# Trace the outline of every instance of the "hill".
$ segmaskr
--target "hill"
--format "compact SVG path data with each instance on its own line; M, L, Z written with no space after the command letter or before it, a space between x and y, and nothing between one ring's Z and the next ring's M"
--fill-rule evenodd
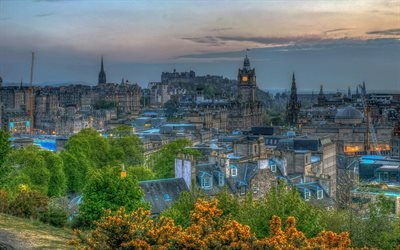
M69 249L66 244L67 241L73 237L72 231L68 229L58 228L47 225L40 222L28 219L23 219L4 214L0 214L0 248L6 246L10 246L16 249Z

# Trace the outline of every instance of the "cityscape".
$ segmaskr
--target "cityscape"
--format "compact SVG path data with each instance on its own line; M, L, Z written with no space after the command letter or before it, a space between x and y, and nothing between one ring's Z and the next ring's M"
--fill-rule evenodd
M4 35L0 41L0 249L370 249L399 249L400 242L400 2L394 0L360 1L324 0L274 1L152 1L48 0L0 1L0 29Z

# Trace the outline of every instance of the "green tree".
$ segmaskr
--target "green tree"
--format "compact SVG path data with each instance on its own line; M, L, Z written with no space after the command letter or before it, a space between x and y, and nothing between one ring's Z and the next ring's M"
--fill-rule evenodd
M47 167L44 157L40 153L41 149L36 146L29 146L29 147L16 150L11 153L8 158L6 164L9 168L7 175L7 180L3 183L10 192L14 193L18 190L20 185L28 185L30 189L37 191L45 195L49 194L48 193L48 189L50 180L50 172Z
M133 211L139 207L148 206L147 204L142 202L143 192L139 186L136 177L128 174L125 178L121 177L121 167L108 167L103 169L99 169L93 172L86 186L83 191L83 198L79 210L79 219L83 225L91 226L92 222L100 218L104 209L109 209L112 211L116 211L121 207L125 207L126 211Z
M74 154L67 151L64 151L60 154L64 164L64 171L67 181L67 191L71 193L77 193L81 192L86 184L88 175L91 168L91 164L83 153L78 153Z
M102 137L100 133L93 129L83 129L78 133L70 137L67 142L65 146L65 151L70 153L77 157L79 161L83 157L87 159L90 163L93 168L108 166L112 159L110 156L110 146L106 138Z
M7 159L7 157L11 151L11 144L10 137L10 133L8 132L4 129L0 129L0 169L3 165L3 164ZM1 169L0 171L0 176L1 174Z
M47 195L50 197L55 197L64 195L66 191L67 185L66 177L64 171L64 166L63 161L59 155L52 152L51 151L41 150L38 154L43 157L45 161L46 166L50 174L50 177L48 185L48 191Z
M165 145L161 148L158 152L151 155L148 160L148 164L155 174L157 178L171 178L175 176L174 171L174 166L175 158L180 154L191 155L195 157L199 156L199 151L189 148L192 144L190 140L186 139L178 139Z
M150 180L155 179L155 175L151 169L145 166L129 166L128 168L127 166L127 171L128 175L132 175L136 177L138 181Z
M120 130L118 135L118 133L111 138L109 138L110 146L110 155L114 160L115 164L119 163L123 163L129 165L140 165L144 163L144 151L143 146L139 138L135 135L128 134L121 131Z
M60 196L65 194L66 186L66 180L63 168L63 162L59 156L52 152L43 150L36 146L31 146L12 151L5 164L8 166L7 176L6 177L1 185L5 186L11 193L15 193L19 188L20 185L27 185L32 190L38 191L44 195L51 197L54 196Z

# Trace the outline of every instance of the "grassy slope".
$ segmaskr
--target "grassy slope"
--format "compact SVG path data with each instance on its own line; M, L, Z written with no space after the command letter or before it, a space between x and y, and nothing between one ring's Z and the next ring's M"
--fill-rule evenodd
M23 219L4 214L0 214L0 241L11 245L17 248L44 249L70 249L66 246L66 242L74 236L71 230L67 229L53 227L39 222L27 219Z

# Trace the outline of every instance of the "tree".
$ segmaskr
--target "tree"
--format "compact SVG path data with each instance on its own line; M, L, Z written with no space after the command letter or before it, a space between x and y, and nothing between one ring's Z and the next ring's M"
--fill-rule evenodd
M102 137L100 133L93 129L83 129L78 133L70 137L67 142L65 146L65 151L68 152L77 157L78 160L85 160L84 157L88 160L93 168L103 167L108 165L112 162L112 157L110 157L110 146L106 138Z
M132 175L136 177L138 181L150 180L155 179L155 175L152 170L145 166L128 166L127 169L128 175Z
M171 99L166 102L163 107L164 107L167 118L173 118L176 113L177 113L179 105L179 100L178 96L175 95L171 97Z
M174 169L175 158L180 154L191 155L195 157L199 155L199 151L189 148L192 144L190 140L186 139L178 139L165 145L156 153L151 155L148 160L148 164L155 174L157 178L171 178L175 176Z
M29 146L29 147L16 150L11 153L8 158L6 164L9 168L6 178L5 182L1 184L6 188L12 193L16 193L20 185L27 185L31 189L39 192L47 196L49 190L50 172L46 165L46 162L44 158L40 153L41 149L36 146Z
M136 177L128 174L125 178L121 178L121 169L118 167L108 167L103 169L99 169L92 172L87 184L83 191L83 198L79 210L79 218L84 225L90 226L93 221L100 219L104 209L107 210L116 211L121 207L125 207L126 211L130 212L138 208L138 207L147 206L147 204L142 202L143 192L139 186Z
M132 135L119 130L115 135L113 132L113 137L109 139L110 147L110 154L116 164L119 163L123 163L129 165L140 165L144 163L144 151L143 146L140 140L136 135Z
M64 195L66 190L66 178L63 169L63 162L59 156L52 152L43 150L36 146L30 146L28 147L12 151L7 160L6 164L9 168L2 185L6 187L11 193L15 193L18 189L20 185L27 185L31 190L35 190L50 197Z
M0 170L1 168L6 160L7 160L7 157L11 151L11 144L10 137L10 133L8 132L4 129L0 129ZM1 169L0 171L0 177L1 175Z
M50 151L41 150L40 152L39 150L39 155L43 157L47 168L50 174L50 178L48 184L48 191L47 195L50 197L55 197L64 195L66 191L67 186L65 173L64 172L64 167L63 162L60 156Z
M78 153L74 154L67 151L63 151L60 156L63 161L64 165L64 172L66 177L67 185L67 191L70 193L78 193L82 191L87 182L87 178L90 170L91 169L91 165L89 161L83 153Z

